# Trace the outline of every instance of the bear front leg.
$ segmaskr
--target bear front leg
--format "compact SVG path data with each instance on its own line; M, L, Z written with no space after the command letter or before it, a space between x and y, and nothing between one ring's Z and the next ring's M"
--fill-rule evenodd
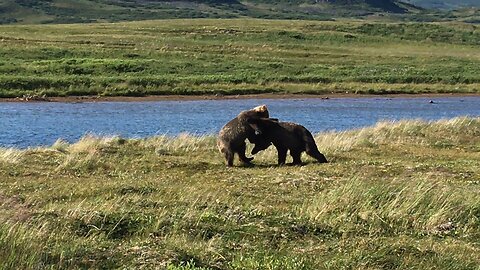
M252 155L254 155L261 151L265 150L272 144L268 141L257 141L254 147L251 152Z
M263 135L256 135L252 136L248 136L247 138L249 141L249 142L255 145L251 152L252 155L256 155L255 154L268 148L271 144L271 142Z
M247 158L245 154L246 150L246 145L244 141L240 146L239 144L238 153L239 157L242 162L245 163L249 164L254 158L252 156L251 158Z
M224 153L225 159L227 163L228 168L229 167L232 167L234 162L234 153L231 151L228 150L224 151Z

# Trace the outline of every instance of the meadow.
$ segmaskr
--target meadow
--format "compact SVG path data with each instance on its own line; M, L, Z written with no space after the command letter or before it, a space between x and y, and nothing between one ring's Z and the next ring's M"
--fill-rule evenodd
M0 25L0 97L97 95L102 96L138 96L176 94L187 95L228 95L266 93L322 94L339 93L377 94L414 93L478 93L480 88L480 33L478 25L456 22L426 23L379 22L359 20L341 20L332 22L247 19L180 19L118 23L31 25Z
M186 135L132 139L87 136L72 145L60 140L50 147L23 149L0 149L0 269L154 269L385 269L478 269L480 256L480 118L456 118L431 122L415 120L378 123L374 126L356 130L316 134L317 145L331 163L319 164L304 156L305 166L275 166L276 153L273 147L255 157L255 167L225 167L223 158L216 149L214 136L197 137Z

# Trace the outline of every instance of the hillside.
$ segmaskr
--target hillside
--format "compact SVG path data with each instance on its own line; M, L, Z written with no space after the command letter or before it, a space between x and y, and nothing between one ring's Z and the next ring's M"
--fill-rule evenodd
M188 18L236 18L241 17L287 19L303 19L328 20L338 17L362 17L370 15L385 13L403 14L417 9L413 6L392 0L285 0L278 1L268 0L254 0L250 1L234 0L204 0L182 1L155 1L133 0L49 0L45 1L25 0L0 0L0 23L72 23L129 21L155 19Z
M456 0L407 0L404 2L408 2L415 5L425 8L432 9L430 8L441 9L454 9L469 8L474 7L479 8L480 6L480 1L476 0L460 0L462 1Z

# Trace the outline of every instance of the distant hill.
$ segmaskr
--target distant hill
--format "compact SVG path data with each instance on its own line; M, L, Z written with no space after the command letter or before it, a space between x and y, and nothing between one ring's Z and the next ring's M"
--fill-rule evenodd
M394 0L244 0L193 0L187 1L121 0L0 0L0 23L65 23L98 22L132 21L137 20L175 18L229 18L244 17L282 19L302 19L327 20L339 17L361 17L379 14L403 14L418 10L415 6Z
M449 9L450 10L454 9L469 8L473 7L480 8L480 0L407 0L405 1L424 8Z

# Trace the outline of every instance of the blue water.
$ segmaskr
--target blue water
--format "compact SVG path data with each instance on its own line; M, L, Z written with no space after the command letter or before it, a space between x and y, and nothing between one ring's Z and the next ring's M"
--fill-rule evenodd
M371 98L294 99L250 99L228 100L170 101L144 102L106 102L66 103L0 103L0 147L26 147L44 145L52 145L59 137L73 143L87 133L102 135L117 135L129 138L136 138L167 134L174 135L185 132L201 135L217 133L222 126L241 111L266 103L272 116L283 121L299 122L313 132L329 130L343 130L372 125L381 120L420 119L432 120L460 116L480 116L480 97L404 98ZM435 103L428 103L432 98Z

